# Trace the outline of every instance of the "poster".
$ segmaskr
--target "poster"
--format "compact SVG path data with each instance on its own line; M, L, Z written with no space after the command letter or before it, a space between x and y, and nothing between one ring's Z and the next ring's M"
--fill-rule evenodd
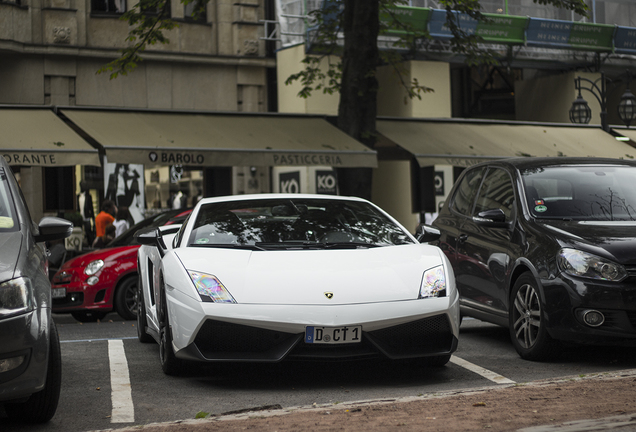
M127 206L135 224L139 222L144 218L145 207L144 166L141 164L131 164L109 163L104 163L104 174L105 194L104 198L114 201L117 207Z

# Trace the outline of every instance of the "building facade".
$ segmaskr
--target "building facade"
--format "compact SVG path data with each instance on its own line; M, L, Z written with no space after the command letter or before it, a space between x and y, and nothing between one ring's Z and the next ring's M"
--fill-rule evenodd
M13 108L31 106L76 107L101 107L117 109L196 110L226 112L266 112L272 110L268 87L268 77L275 69L275 61L263 38L263 21L267 16L266 0L246 0L239 3L227 0L213 0L207 3L204 17L197 21L191 17L192 4L186 7L177 0L170 2L170 13L179 26L165 34L171 43L149 46L143 55L144 59L133 72L110 80L109 72L97 73L100 69L119 55L119 50L127 46L126 38L130 29L128 23L121 19L124 12L136 4L130 0L2 0L0 4L0 105ZM12 163L18 174L35 218L56 210L73 211L75 193L79 193L79 182L85 180L93 191L93 197L103 194L103 161L97 166L72 163L59 157L54 165ZM166 204L171 188L179 188L178 182L187 182L194 195L205 184L204 173L187 174L170 187L170 164L148 171L146 180L149 196ZM206 166L208 180L227 183L215 186L219 191L232 193L232 172L225 168L218 173ZM3 142L4 149L20 149L21 142ZM54 191L67 190L73 191L61 201ZM238 168L235 177L244 169Z
M622 0L586 0L590 17L527 0L481 0L482 10L490 21L478 22L466 16L459 16L459 23L468 34L477 34L483 38L482 47L491 50L499 63L493 66L468 66L464 57L453 52L449 43L451 34L445 24L446 16L443 5L433 0L411 0L408 6L400 8L400 14L417 27L426 29L431 37L421 41L416 52L404 57L406 74L402 78L406 83L416 78L419 83L434 90L412 100L391 66L381 66L378 70L378 169L374 170L373 200L388 210L408 227L414 227L428 213L434 213L443 202L461 168L489 158L522 155L550 156L563 155L605 156L607 147L616 147L614 136L589 129L583 135L571 129L569 111L578 94L574 79L581 77L599 85L601 76L606 77L607 119L611 125L622 125L616 108L629 82L629 70L636 77L636 3ZM311 29L302 18L310 8L320 8L326 2L305 0L277 0L279 32L277 58L278 82L303 69L301 62L305 55L313 53ZM337 114L338 95L317 94L303 100L297 97L300 85L278 86L278 103L280 112ZM592 111L591 125L599 125L601 107L591 93L582 91ZM620 144L613 154L617 157L634 157L633 140ZM380 49L390 49L393 35L389 32L379 37ZM544 135L529 133L532 125L549 131ZM597 141L592 147L581 141ZM553 148L543 149L544 140ZM454 136L456 142L448 141L447 136ZM536 141L528 141L527 136L534 136ZM569 147L568 141L580 145Z

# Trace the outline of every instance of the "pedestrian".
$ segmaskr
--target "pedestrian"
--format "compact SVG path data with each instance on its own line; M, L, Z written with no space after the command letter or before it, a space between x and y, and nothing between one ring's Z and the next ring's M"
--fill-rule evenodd
M83 179L80 183L80 193L77 197L77 202L78 208L83 219L83 226L85 237L87 241L87 245L91 245L94 240L95 235L94 230L94 220L95 216L93 206L93 200L86 182Z
M118 207L114 222L113 223L116 229L115 233L115 237L118 237L130 227L130 213L127 206L121 206L123 207Z
M111 224L115 221L115 217L117 210L115 203L111 200L103 200L100 213L95 217L95 229L97 237L104 236L106 226Z
M115 237L115 233L116 229L114 224L110 224L105 227L105 234L102 236L98 236L93 243L93 248L98 249L106 247Z

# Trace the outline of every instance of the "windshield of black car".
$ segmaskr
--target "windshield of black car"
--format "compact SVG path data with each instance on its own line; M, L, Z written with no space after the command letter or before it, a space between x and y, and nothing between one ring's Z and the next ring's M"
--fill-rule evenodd
M600 165L574 165L570 166L553 166L521 170L527 203L532 216L543 219L560 219L606 221L631 221L636 220L636 167Z
M14 174L5 172L4 168L0 167L0 232L6 232L17 231L19 227L19 224L10 189L8 176Z
M138 231L143 228L158 227L166 224L170 219L183 212L180 210L173 210L161 213L148 218L144 219L131 227L119 236L111 241L108 245L108 247L117 247L135 245L139 245L138 241L134 238L134 234Z
M375 207L364 202L343 200L313 199L263 199L259 200L233 201L206 204L202 206L194 222L193 229L187 242L188 246L213 246L217 245L254 246L264 249L286 249L293 248L314 249L320 247L338 247L347 248L387 246L414 243L405 231Z

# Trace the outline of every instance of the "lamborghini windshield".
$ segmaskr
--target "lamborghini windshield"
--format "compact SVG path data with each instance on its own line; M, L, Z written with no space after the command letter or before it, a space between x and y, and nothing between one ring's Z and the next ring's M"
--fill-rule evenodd
M188 242L189 246L205 246L248 247L256 249L288 248L292 247L315 248L341 247L345 248L386 246L414 243L405 231L375 207L363 202L353 201L321 199L280 199L246 200L204 204L198 213Z

